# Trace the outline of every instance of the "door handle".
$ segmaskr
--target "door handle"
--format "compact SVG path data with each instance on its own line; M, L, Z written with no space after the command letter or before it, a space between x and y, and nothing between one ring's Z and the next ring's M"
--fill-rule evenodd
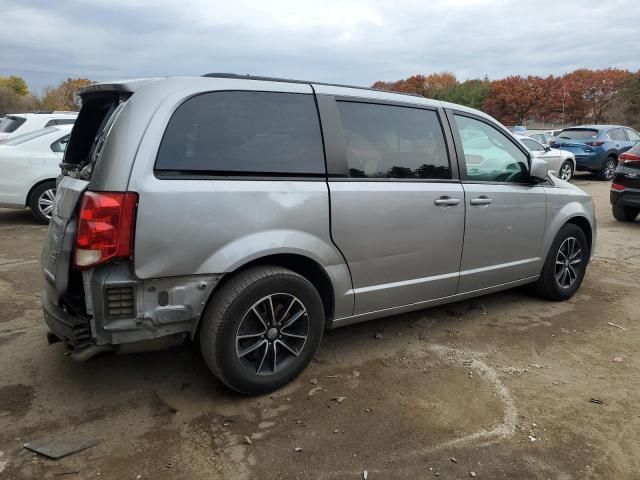
M458 205L461 202L460 199L448 197L449 196L443 196L434 200L434 204L437 206L445 207Z
M484 195L479 197L471 199L470 202L471 205L479 205L479 206L491 204L494 200Z

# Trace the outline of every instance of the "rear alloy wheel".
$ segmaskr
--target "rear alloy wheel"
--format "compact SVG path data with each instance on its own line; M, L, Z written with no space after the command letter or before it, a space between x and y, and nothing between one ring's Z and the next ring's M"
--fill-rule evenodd
M316 289L306 278L288 269L272 266L259 266L242 271L225 282L210 300L203 316L200 334L200 344L204 360L215 375L229 387L241 393L250 395L264 393L277 389L294 379L308 364L317 350L323 334L325 319L322 301Z
M612 206L612 212L615 219L619 221L626 222L633 222L640 212L640 209L628 207L616 206Z
M575 293L580 286L584 277L589 256L588 244L584 232L575 224L566 224L559 231L549 251L540 277L536 285L537 291L540 296L553 300L567 300Z
M52 215L55 202L55 191L56 186L55 182L45 182L34 189L31 194L28 202L32 215L39 223L48 224Z
M617 160L613 157L607 157L601 169L598 173L598 179L609 181L613 178L617 164Z
M573 167L571 162L569 161L565 161L561 166L559 172L559 177L561 180L568 181L572 178L573 174Z

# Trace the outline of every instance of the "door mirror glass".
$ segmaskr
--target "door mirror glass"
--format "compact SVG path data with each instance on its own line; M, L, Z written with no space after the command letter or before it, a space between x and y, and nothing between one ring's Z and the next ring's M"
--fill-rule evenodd
M543 181L547 179L548 173L548 163L544 160L534 157L531 160L530 177L535 181Z

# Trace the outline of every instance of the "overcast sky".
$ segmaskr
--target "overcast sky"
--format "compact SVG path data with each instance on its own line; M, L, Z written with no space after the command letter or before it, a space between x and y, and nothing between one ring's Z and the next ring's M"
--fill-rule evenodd
M218 0L0 0L0 75L22 75L35 93L68 77L86 77L94 80L165 75L198 75L209 72L232 72L306 79L368 86L377 80L396 80L413 74L451 71L461 79L485 76L497 78L512 74L557 74L583 67L640 69L640 0L395 0L266 0L260 1Z

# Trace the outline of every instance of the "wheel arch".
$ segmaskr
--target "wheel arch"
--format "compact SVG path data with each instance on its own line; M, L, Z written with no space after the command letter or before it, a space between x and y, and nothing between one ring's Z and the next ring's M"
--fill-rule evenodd
M575 216L570 218L569 218L565 224L571 224L575 225L581 229L585 235L587 242L589 251L588 252L588 258L590 258L593 247L593 230L589 221L585 217L581 216Z
M48 182L56 182L56 178L47 178L40 180L33 184L30 188L25 198L25 207L28 207L34 190L41 185Z

